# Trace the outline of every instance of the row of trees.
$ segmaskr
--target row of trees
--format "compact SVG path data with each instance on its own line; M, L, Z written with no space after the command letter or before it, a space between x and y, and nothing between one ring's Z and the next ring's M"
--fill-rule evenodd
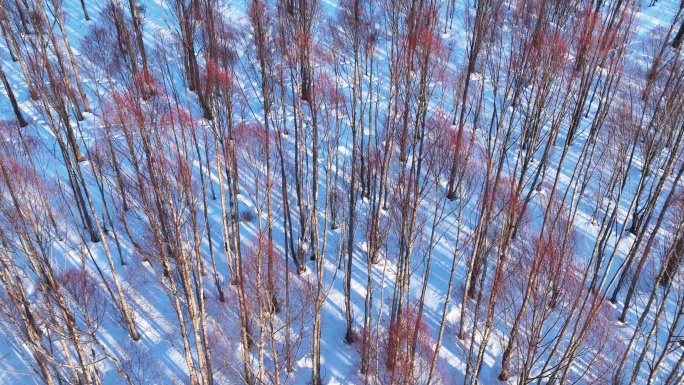
M0 26L14 73L0 73L16 119L0 125L0 276L1 316L21 358L37 380L50 384L101 384L116 376L131 384L151 382L163 367L149 345L160 340L179 353L184 365L176 375L184 383L288 383L297 379L296 363L310 357L312 384L324 383L321 340L340 339L354 346L356 381L366 384L421 384L482 381L486 356L501 350L495 368L500 381L679 384L684 376L682 341L684 302L681 269L684 244L684 198L680 180L684 171L683 59L680 52L684 3L676 7L670 27L654 29L647 40L635 35L637 2L612 1L548 2L544 0L443 2L434 0L344 0L329 15L316 0L248 0L238 21L219 0L166 0L164 15L171 30L154 35L145 16L152 4L112 0L98 6L80 1L88 31L76 43L67 22L81 22L60 0L3 0L0 4ZM344 336L328 333L323 316L337 308L344 321ZM460 374L441 356L446 344L464 364ZM122 349L107 339L120 328L134 341ZM340 302L327 297L331 290L341 290Z

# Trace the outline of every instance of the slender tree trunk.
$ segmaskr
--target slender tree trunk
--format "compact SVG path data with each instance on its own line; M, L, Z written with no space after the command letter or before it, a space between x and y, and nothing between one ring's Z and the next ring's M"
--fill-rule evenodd
M684 41L684 21L683 21L679 29L672 42L672 47L676 49L680 49L683 39Z
M140 52L142 64L142 81L141 92L143 100L146 100L150 95L154 95L154 91L151 87L150 80L150 75L146 51L143 36L141 23L137 4L135 0L129 0L129 5L131 13L138 49Z
M61 8L57 2L57 0L52 0L54 10L55 18L59 26L66 49L73 73L77 88L84 106L84 112L90 112L90 108L87 96L82 85L79 72L73 54L72 47L68 39L67 32L64 26L61 14Z
M85 4L85 0L80 0L81 5L84 15L86 21L90 21L90 18Z
M7 95L10 100L11 105L18 123L21 128L26 127L28 124L24 118L21 110L18 104L14 94L7 79L1 64L0 65L0 79L6 91Z

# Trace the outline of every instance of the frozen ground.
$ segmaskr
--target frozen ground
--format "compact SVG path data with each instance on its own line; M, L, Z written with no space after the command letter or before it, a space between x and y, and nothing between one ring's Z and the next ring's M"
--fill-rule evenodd
M143 261L131 241L123 234L117 215L109 225L121 234L121 254L127 265L115 265L135 316L142 340L132 343L119 316L107 315L97 333L98 368L104 384L125 382L112 362L133 362L137 383L189 383L176 315L150 264ZM448 202L443 195L432 194L421 202L420 220L423 224L415 247L410 279L411 301L417 301L426 267L425 255L434 253L424 297L423 317L433 344L437 338L456 244L474 233L478 197ZM322 320L321 356L324 384L361 383L359 344L345 344L344 228L334 230L324 227L325 210L318 210L321 233L326 233L324 272L325 303L321 310ZM63 7L67 32L82 70L83 83L93 108L78 125L80 147L93 149L103 133L103 107L96 96L108 101L108 91L101 89L104 79L78 50L91 25L98 22L101 2L85 1L92 19L84 22L79 1L65 0ZM624 324L617 321L624 293L615 306L603 300L606 316L600 320L609 337L596 339L597 343L612 342L618 347L614 350L593 346L586 347L601 352L595 363L577 359L578 383L609 383L613 378L597 378L594 372L618 363L620 347L625 348L647 303L656 267L648 264ZM34 163L44 178L67 185L68 177L61 155L37 102L30 99L19 64L10 60L5 40L0 43L2 66L30 125L24 132L38 140ZM306 384L311 381L311 352L313 309L305 292L316 283L315 263L308 261L307 273L296 275L291 261L282 261L280 269L289 264L288 276L292 283L292 309L302 309L301 321L291 330L294 340L294 363L292 373L278 373L281 383ZM458 254L451 302L447 310L445 334L438 355L438 367L445 384L464 383L469 366L469 341L456 339L468 266L467 252ZM64 215L63 236L51 235L48 246L55 272L84 267L94 277L99 277L94 261L110 280L111 276L101 243L92 243L80 236L78 214L73 207ZM226 321L238 316L235 288L226 283L227 261L218 259L218 271L226 289L227 301L221 303L208 275L205 279L206 310L218 339L229 346L224 363L239 371L237 324ZM511 275L501 297L479 376L480 384L498 383L502 353L522 289L515 285L525 277ZM600 171L591 177L573 224L576 231L574 265L588 267L588 259L598 240L602 210L612 209L610 203L598 205L603 181ZM662 34L662 28L669 28L680 4L678 0L661 0L649 7L648 1L636 7L634 34L627 44L629 64L648 63L649 59L641 49ZM373 320L382 334L389 316L396 275L396 239L391 238L386 256L370 268L373 291ZM38 383L28 351L9 326L0 330L0 383ZM617 273L635 238L626 232L619 238L639 175L635 170L618 204L618 219L607 241L609 254L616 250L614 261L602 267L608 280L604 293L612 294L610 281ZM351 301L355 330L362 328L368 277L366 261L367 244L361 222L357 224L351 287ZM177 27L164 1L138 1L144 8L144 38L151 51L155 43L168 44ZM466 53L468 36L464 29L466 4L458 0L452 28L440 24L442 44L452 50L446 70L459 75ZM571 188L574 166L579 160L600 100L596 100L582 120L576 146L570 148L558 178L558 192ZM647 347L651 358L660 354L667 339L666 329L681 309L682 283L678 278L671 293L659 295L655 301L668 301L653 343ZM260 120L260 99L247 74L237 71L235 77L244 99L241 118L251 122ZM532 197L531 227L538 226L560 156L560 149L553 150L542 189ZM261 182L253 180L253 169L241 169L240 212L256 213L266 196L251 194ZM221 248L221 205L218 199L207 201L214 250ZM247 20L243 1L225 3L224 16L243 33ZM246 245L262 231L264 218L240 221L240 233ZM376 49L376 79L388 78L389 56L384 40ZM274 243L283 259L285 230L282 223L282 203L275 206ZM345 127L338 154L341 172L346 172L352 151L349 130ZM103 207L90 160L80 163L99 210ZM320 26L339 12L341 5L331 1L320 2ZM675 366L683 353L670 343L672 353L665 356L661 369L665 374ZM208 123L203 121L194 96L190 92L187 101L197 126L209 131ZM378 105L381 109L387 106L390 90L386 82L379 81ZM492 87L490 74L473 73L470 81L478 87ZM0 119L13 120L11 107L4 93L0 97ZM633 344L634 355L629 357L626 373L632 373L632 366L644 347L644 337ZM489 89L484 92L484 121L498 98ZM362 223L370 208L370 200L359 199L356 206ZM237 49L241 64L249 63L246 51L250 49L245 38ZM178 70L167 87L186 93ZM283 136L289 156L294 156L294 135ZM324 176L320 176L319 205L325 204ZM648 376L648 364L644 363L635 384ZM327 46L325 27L318 28L322 48ZM471 308L467 317L469 337L475 317ZM193 172L197 178L202 163L193 157ZM459 223L454 213L462 203L466 207ZM546 352L539 352L536 369L545 364ZM476 132L477 142L484 146L487 132ZM282 118L292 122L296 115L289 107ZM429 240L434 218L439 218L434 239ZM643 334L652 327L654 314L648 316ZM473 332L475 355L482 336ZM559 320L544 331L553 335L560 324ZM334 155L323 150L320 166ZM27 291L38 298L35 287L26 281ZM280 186L272 194L276 201L282 201ZM208 239L202 240L202 253L209 253ZM441 4L440 21L445 22L445 4ZM684 321L672 325L680 335ZM216 376L216 383L229 382L228 377ZM110 232L107 243L114 250L114 239ZM101 355L105 350L115 357L111 360ZM661 236L666 239L671 229L664 228ZM2 258L10 258L12 253L4 250ZM6 7L13 7L13 1L3 0ZM215 171L212 177L215 189L218 181ZM442 177L439 184L443 190L447 181ZM444 102L440 107L452 107L452 102ZM339 74L339 85L347 81ZM495 275L491 265L488 279ZM518 155L511 149L511 159ZM282 345L282 332L277 341Z

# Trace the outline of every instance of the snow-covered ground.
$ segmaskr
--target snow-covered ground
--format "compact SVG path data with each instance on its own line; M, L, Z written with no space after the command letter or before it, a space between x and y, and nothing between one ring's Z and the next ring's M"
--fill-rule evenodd
M563 151L578 91L563 100L568 84L580 87L582 79L573 68L578 53L566 30L589 28L593 3L567 1L572 21L553 19L543 40L518 47L533 59L514 75L526 82L516 107L502 92L513 71L498 73L493 64L508 62L524 28L506 22L526 19L520 13L536 15L547 1L497 2L501 28L486 28L485 47L474 72L465 75L477 4L496 2L426 2L437 8L437 29L418 43L423 53L430 37L436 39L428 77L426 151L411 147L401 163L398 143L393 143L388 171L392 204L380 210L384 237L379 262L368 267L370 214L377 202L351 187L353 118L360 122L364 143L379 154L365 165L379 170L388 129L398 129L402 110L418 122L420 97L403 95L390 80L403 57L395 52L386 9L394 1L362 2L362 8L375 12L361 30L378 36L358 79L364 107L351 107L353 56L335 40L352 33L337 24L354 2L321 1L313 25L315 74L324 74L345 106L324 105L319 112L318 223L323 259L321 362L323 384L401 383L388 364L390 327L404 240L410 239L407 310L402 315L413 325L398 328L402 344L418 329L415 383L426 383L433 354L437 357L432 383L498 383L504 352L516 320L520 322L513 353L510 384L526 371L525 382L547 383L552 370L567 367L565 374L555 374L555 383L661 383L682 377L683 335L684 287L680 272L668 289L652 290L682 216L681 196L663 205L670 190L681 193L681 183L673 188L684 146L675 147L678 130L683 130L682 98L673 97L661 126L678 127L660 149L655 162L662 167L670 153L674 154L673 170L653 168L644 179L644 192L657 191L659 177L667 172L649 226L667 208L664 221L647 257L641 258L651 230L646 232L630 271L644 260L639 276L629 276L614 305L609 300L637 237L627 231L645 160L643 139L629 165L623 163L628 139L620 122L640 122L629 92L640 88L659 48L663 48L663 71L682 71L680 54L664 40L682 4L677 0L661 0L652 5L625 1L620 25L613 34L631 31L627 37L590 45L597 52L616 40L621 41L598 67L568 151ZM191 383L187 360L199 361L196 346L184 347L176 307L186 316L183 328L194 328L183 293L173 293L154 255L150 215L142 201L156 196L149 185L130 186L129 211L123 211L114 162L130 182L136 177L123 132L114 126L142 118L144 128L154 126L152 149L168 156L168 168L158 172L175 183L168 203L186 216L177 232L189 256L199 255L203 262L192 261L191 291L202 283L202 309L215 384L242 383L241 305L270 326L251 318L255 341L250 350L254 375L265 383L306 384L311 382L317 272L310 250L303 252L307 270L298 275L289 250L285 211L289 209L295 238L300 236L300 213L311 209L311 184L302 186L304 208L298 208L294 176L297 162L305 162L304 183L312 182L312 109L292 92L299 92L282 58L275 53L270 82L284 77L285 88L273 87L270 145L284 149L284 167L272 147L272 185L267 192L263 151L263 95L247 1L219 2L221 15L233 30L231 68L224 68L234 82L233 128L237 147L239 233L248 303L242 305L236 284L231 286L229 260L224 252L223 211L218 176L212 123L203 118L197 95L186 88L177 37L180 27L168 0L142 1L143 34L152 73L162 91L136 107L113 103L126 86L125 79L112 78L92 61L98 41L93 29L102 24L105 1L85 1L91 20L85 21L79 0L65 0L61 11L91 109L81 122L70 118L86 160L79 163L94 209L106 230L105 241L91 243L71 192L70 175L49 119L40 100L32 100L19 63L11 61L7 39L0 41L2 68L29 124L19 137L9 99L0 92L3 145L0 149L0 162L35 170L37 177L17 166L0 179L2 235L13 242L0 245L0 258L17 260L16 284L22 284L35 312L43 350L55 352L48 368L66 383L76 383L65 350L66 326L46 324L55 317L42 305L51 294L21 248L25 243L9 218L18 214L7 185L16 185L27 210L44 222L29 243L40 244L67 298L88 310L76 316L75 325L97 325L96 329L78 332L102 383ZM44 383L22 325L10 323L18 318L5 282L1 282L0 383ZM487 179L502 159L501 185L515 182L522 159L530 152L532 160L518 195L495 190L496 210L480 246L485 249L475 298L463 300L473 252ZM361 372L363 342L346 343L345 288L350 190L355 190L356 209L349 298L354 332L361 337L367 305L371 307L371 380ZM473 145L462 163L467 180L455 201L446 198L453 137L458 129L461 93L467 76L470 86L462 136ZM256 259L270 226L275 251L274 278L281 309L276 314L262 314L263 267ZM123 292L134 315L141 340L132 341L121 313L105 289L113 290L114 279L106 253L112 253ZM399 224L408 217L397 204L408 193L405 175L419 175L421 190L412 231ZM539 142L533 150L520 150L523 134L534 118L515 111L540 102ZM506 246L507 262L498 263L506 213L511 205L522 219L521 230ZM326 177L335 176L339 228L332 230ZM618 321L630 281L638 282L624 322ZM403 72L413 93L419 85L421 63ZM492 131L494 114L512 121L510 135ZM552 140L538 185L530 185L546 147ZM559 304L548 305L552 284L561 284ZM108 134L114 140L121 162L106 154ZM540 90L541 72L555 79L545 95ZM12 14L21 0L2 0L5 13ZM604 4L597 25L608 21L607 11L621 1ZM281 166L290 174L284 200L281 185ZM193 190L183 190L182 181L187 163ZM568 36L553 38L552 27L562 23ZM611 95L595 94L611 81L617 82ZM198 58L203 70L206 45L198 41ZM622 166L628 167L625 181L611 179ZM295 126L304 131L305 143L297 145ZM273 223L267 223L267 199L272 200ZM21 34L28 52L36 37ZM669 88L662 73L653 87ZM200 240L193 239L192 222L198 222ZM657 115L660 101L642 110ZM403 21L411 3L407 3L396 16ZM444 332L439 351L434 353L442 323ZM136 153L144 160L142 141L136 141ZM596 267L597 246L606 263ZM226 295L220 302L214 275ZM275 21L277 2L266 5ZM412 174L419 158L426 171ZM42 205L49 205L57 219L49 218ZM532 274L539 274L532 290L527 285ZM78 303L78 294L88 292L86 304ZM278 49L295 57L294 46ZM536 59L557 69L535 67ZM340 125L336 142L332 136L333 124ZM591 31L586 39L608 39ZM604 117L597 114L614 97ZM83 319L85 313L99 317L96 322ZM473 111L477 98L484 100L479 110ZM682 23L680 14L669 40ZM198 219L189 219L192 206ZM529 192L528 202L516 208ZM291 361L291 372L282 361Z

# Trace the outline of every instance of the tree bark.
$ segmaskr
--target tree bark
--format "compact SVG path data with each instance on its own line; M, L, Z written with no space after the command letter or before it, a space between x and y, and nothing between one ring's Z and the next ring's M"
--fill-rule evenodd
M26 127L28 124L24 117L13 92L7 79L1 64L0 65L0 79L6 91L7 95L10 100L14 114L20 127Z
M679 29L672 42L672 47L676 49L680 49L683 39L684 41L684 21L683 21Z

